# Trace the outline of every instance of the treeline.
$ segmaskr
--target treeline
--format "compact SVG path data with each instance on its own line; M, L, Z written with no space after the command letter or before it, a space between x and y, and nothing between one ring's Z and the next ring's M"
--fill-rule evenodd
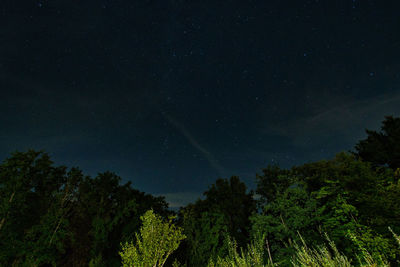
M277 166L269 166L256 176L257 188L255 192L249 191L239 178L219 179L204 193L204 198L182 208L174 215L163 197L155 197L132 188L131 183L121 184L121 178L110 172L102 173L93 178L84 175L80 169L54 166L47 153L32 151L15 153L0 165L0 262L2 266L121 266L121 261L130 266L154 266L143 259L163 258L155 265L218 266L288 266L295 265L318 266L324 264L308 262L320 256L324 259L355 265L398 265L400 260L400 248L393 233L400 233L400 118L385 117L381 132L367 131L367 138L357 143L353 152L339 153L335 158L306 164L283 170ZM166 253L156 254L164 248Z
M135 232L140 228L140 216L150 209L164 216L169 215L168 206L163 197L155 197L133 189L129 183L121 185L119 177L110 172L102 173L93 178L83 175L82 171L76 168L68 169L64 166L54 167L47 154L42 152L29 151L25 153L15 153L0 165L0 249L0 266L86 266L90 263L104 263L104 266L120 266L121 261L118 252L120 248L120 243L133 238Z

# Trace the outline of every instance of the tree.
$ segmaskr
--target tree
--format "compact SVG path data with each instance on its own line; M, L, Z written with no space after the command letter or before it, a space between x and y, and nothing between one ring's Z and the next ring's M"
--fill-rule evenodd
M122 250L120 253L122 260L123 267L139 266L144 267L160 267L164 265L167 259L171 254L171 253L177 249L180 243L185 237L180 227L176 227L172 222L172 218L170 218L168 222L164 222L162 218L156 214L152 210L148 210L141 218L143 224L140 229L140 233L136 235L136 243L128 242L122 245Z
M352 257L358 252L348 234L350 232L360 240L365 248L371 252L374 257L378 258L378 255L385 255L391 260L395 260L395 248L386 226L399 227L400 211L397 204L400 202L399 185L392 170L388 168L373 168L370 163L359 160L353 155L346 153L338 153L334 159L315 162L292 168L283 175L276 171L273 176L269 175L265 177L275 177L276 183L263 181L257 192L268 192L267 196L275 195L272 200L270 196L263 203L263 212L252 217L253 225L253 236L265 233L271 244L271 250L279 254L274 256L280 259L285 259L292 251L288 250L286 245L289 241L298 239L297 230L301 233L309 244L316 246L322 241L318 232L327 232L332 239L343 252ZM276 187L276 192L269 192L264 189L269 189ZM264 187L269 183L272 187Z
M386 116L384 121L382 123L381 132L366 130L367 138L358 142L355 147L356 152L353 153L358 156L363 160L373 163L376 166L383 166L387 165L394 170L400 168L400 118L395 118L391 116Z
M294 183L293 178L290 174L289 170L282 169L275 165L270 165L262 170L262 175L256 174L256 178L257 186L256 193L262 197L260 202L264 202L273 201L278 194L283 192L289 186Z
M97 262L102 262L107 266L120 266L120 258L118 254L120 247L120 242L124 242L135 237L133 234L139 230L141 223L140 217L148 210L152 209L159 214L165 217L169 214L165 200L161 197L154 197L139 191L132 188L130 183L120 184L122 178L111 172L100 173L94 178L86 177L79 187L77 200L74 206L74 213L71 222L71 228L74 235L75 242L71 252L75 261L69 265L87 265L90 260Z
M62 266L87 266L90 262L107 266L120 266L120 258L118 254L121 241L130 240L135 232L140 229L140 216L150 209L154 209L159 215L166 216L171 213L167 210L167 204L163 197L155 197L132 188L130 183L120 184L121 178L110 172L100 173L94 178L84 176L78 168L72 168L68 170L66 166L54 166L48 155L44 152L31 150L27 152L17 152L0 164L0 266L10 266L14 265L43 266L51 265Z
M274 256L274 261L283 264L284 262L288 265L290 257L294 250L290 245L293 241L298 240L298 232L307 237L307 241L317 244L320 240L318 233L318 228L320 217L316 215L317 203L316 199L312 198L302 184L292 187L288 187L283 191L276 195L275 199L268 201L264 206L261 213L255 214L251 217L252 225L252 235L253 239L265 236L269 243L271 252Z
M246 246L249 239L250 222L249 218L256 209L252 192L247 192L246 186L239 178L234 176L229 179L219 179L204 192L205 200L197 200L194 204L190 204L180 211L180 217L185 234L187 238L184 243L186 246L186 259L183 259L191 266L205 266L210 258L214 258L219 255L224 257L223 253L227 252L224 242L227 236L235 239L240 247Z
M196 205L190 204L180 211L183 221L182 226L187 237L184 241L183 244L187 250L184 251L186 258L179 260L182 262L186 262L190 266L206 266L210 259L215 259L226 252L226 248L224 242L228 235L228 228L226 220L223 214L219 210L211 211L199 212Z
M62 265L68 257L65 257L65 252L70 246L74 237L70 227L71 215L73 208L74 201L77 197L77 187L81 182L83 178L82 172L76 168L72 168L65 176L64 184L57 190L52 190L52 196L48 198L50 205L45 213L41 216L38 224L33 225L31 229L27 233L24 242L27 246L26 258L29 259L30 265L35 266L35 265L39 266L45 263L51 263L53 266Z
M220 212L224 215L227 225L229 235L237 242L240 247L245 246L249 240L250 223L249 218L256 209L256 204L253 198L253 191L247 193L246 185L240 181L239 177L234 176L229 179L218 179L204 194L206 198L198 203L206 211L218 210Z
M54 264L61 256L69 237L67 228L68 199L72 196L75 184L79 182L80 174L73 171L67 174L65 166L55 167L46 153L31 150L24 153L18 151L0 165L0 248L0 262L5 265L20 264L29 262L30 265L49 264Z
M358 211L359 215L358 219L378 230L382 234L387 232L387 225L395 225L400 219L400 210L397 203L400 201L400 196L394 192L399 192L398 185L394 172L388 168L375 169L370 163L359 160L353 155L346 153L338 153L334 159L315 162L292 168L299 180L303 180L307 185L308 191L318 198L318 202L322 205L336 202L338 195L342 196L348 204L353 205Z

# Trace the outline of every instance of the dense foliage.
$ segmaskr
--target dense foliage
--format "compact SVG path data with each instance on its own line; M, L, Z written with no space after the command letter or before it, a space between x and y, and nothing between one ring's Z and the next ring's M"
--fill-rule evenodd
M383 124L381 128L381 132L379 132L368 130L366 131L368 135L367 139L361 141L355 146L356 152L355 154L359 156L362 159L371 163L376 166L388 166L394 170L400 168L400 118L395 118L391 116L387 116L383 122Z
M172 252L178 248L180 241L185 238L180 227L176 227L172 222L172 217L168 222L164 222L162 218L156 214L152 210L148 210L141 218L143 225L140 229L140 234L136 234L136 242L127 242L122 245L122 252L120 252L122 260L123 266L147 266L162 267Z
M118 252L120 248L120 242L131 240L140 227L140 216L150 209L164 216L168 216L167 204L163 198L145 194L132 188L129 183L121 185L119 177L109 172L99 174L94 178L84 176L80 170L75 168L69 170L65 167L54 167L48 155L42 152L29 151L25 153L17 152L3 162L0 167L0 262L2 266L22 265L35 266L43 266L47 264L62 266L86 266L91 262L95 262L99 265L120 266L121 261Z
M333 159L309 163L283 170L277 166L267 166L256 178L257 184L256 195L248 190L238 177L217 180L204 194L204 198L180 209L175 220L163 197L154 197L134 189L130 183L121 184L121 178L110 172L101 173L94 177L85 176L80 169L54 165L46 153L34 151L14 153L0 165L0 266L122 266L179 266L360 266L394 266L400 263L400 241L396 233L400 233L400 118L386 117L383 123L382 132L367 131L367 138L358 142L353 153L338 153Z
M187 237L184 244L186 250L184 254L185 258L179 260L186 262L191 266L205 266L210 258L215 258L219 255L226 253L227 249L224 243L225 239L229 236L234 238L240 245L244 245L249 241L250 219L251 213L255 212L255 203L252 192L247 193L245 184L240 181L238 177L232 177L229 179L219 179L204 193L205 199L189 205L181 210L180 214L184 231Z

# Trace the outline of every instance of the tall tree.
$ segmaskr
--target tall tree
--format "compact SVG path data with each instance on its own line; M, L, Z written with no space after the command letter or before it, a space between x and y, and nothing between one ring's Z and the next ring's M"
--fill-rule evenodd
M120 243L134 238L134 233L139 230L140 224L140 216L144 214L147 210L152 209L161 215L166 216L170 214L167 210L167 204L163 197L154 197L139 191L132 188L130 183L120 184L122 178L111 172L100 173L94 178L87 177L80 185L78 193L78 198L75 204L74 215L72 219L71 226L76 241L71 252L74 260L73 264L78 265L87 265L91 260L108 266L120 266L120 259L118 253L120 247Z
M210 257L215 256L221 252L219 248L222 246L223 242L227 235L235 239L241 247L246 245L249 240L250 223L249 218L256 209L253 197L253 192L248 192L245 184L237 177L234 176L229 179L219 179L204 193L205 199L189 205L180 212L183 218L183 225L187 238L186 243L188 247L189 262L191 266L204 266Z
M248 192L245 184L236 176L233 176L229 179L219 179L204 193L205 197L203 204L208 210L213 208L220 211L225 217L227 221L228 231L231 237L235 239L238 242L239 246L243 246L248 242L249 234L249 218L256 209L255 201L253 198L253 192Z
M400 200L398 192L400 188L393 171L389 168L374 169L370 163L359 160L353 155L345 153L339 153L334 159L315 162L292 168L282 175L276 170L273 175L266 175L264 179L271 177L279 182L275 183L268 181L260 181L258 191L271 197L272 193L275 198L267 197L267 201L262 201L263 206L262 213L252 217L253 225L253 235L266 234L271 242L271 249L277 253L278 258L285 259L290 251L285 244L298 238L297 231L301 233L305 239L313 239L307 240L310 245L316 245L322 240L316 232L321 231L327 232L340 248L350 256L355 256L354 243L348 236L349 231L356 235L359 241L374 255L378 256L386 253L391 260L395 259L395 247L387 230L387 226L399 227L400 213L398 206ZM264 190L272 188L276 188L275 194ZM272 183L271 187L264 186Z
M91 260L98 265L115 266L120 266L120 259L118 253L120 246L120 242L131 239L140 226L140 216L150 209L154 209L158 213L164 216L170 214L167 203L163 197L155 197L132 188L130 183L120 185L121 178L110 172L101 173L95 178L85 177L79 169L73 168L67 171L67 167L63 166L55 167L47 154L43 152L31 150L27 152L17 152L3 162L0 167L0 266L7 266L18 265L39 266L46 265L69 266L87 266Z
M66 174L66 166L55 167L47 154L30 150L25 153L17 152L3 162L0 166L0 244L2 248L0 252L0 262L6 265L28 263L34 265L49 263L55 263L61 256L67 237L60 239L59 237L67 232L66 227L67 202L79 177L74 171Z
M195 204L190 204L180 211L180 215L182 216L182 226L187 237L183 242L181 250L184 252L177 256L180 262L185 262L190 266L206 266L210 259L216 259L219 255L223 255L226 251L224 240L228 237L228 227L224 215L219 210L211 211L200 211L198 206Z
M264 202L273 201L278 194L283 192L289 186L294 183L293 178L289 170L282 169L276 165L270 165L262 170L262 174L256 174L256 178L257 186L256 192L261 198L260 202Z
M372 163L376 166L383 166L387 165L394 170L400 168L400 118L396 118L392 116L386 116L382 123L381 132L374 131L370 130L366 130L367 138L358 142L355 147L356 152L354 154L358 155L362 159Z

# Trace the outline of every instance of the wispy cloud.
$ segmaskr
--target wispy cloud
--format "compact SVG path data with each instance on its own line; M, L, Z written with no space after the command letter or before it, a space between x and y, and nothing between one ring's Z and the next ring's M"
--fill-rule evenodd
M334 142L336 137L344 138L352 142L362 137L364 133L364 128L374 129L378 128L385 115L391 115L400 116L400 92L393 92L359 100L353 100L346 98L336 98L334 102L329 103L325 108L314 114L293 120L281 125L270 125L266 127L264 133L278 135L287 137L291 139L294 146L301 147L305 147L311 144L319 144L329 142ZM321 102L320 107L325 106Z
M201 145L191 133L187 130L185 126L178 121L173 117L172 116L165 113L161 113L168 122L178 129L185 138L190 142L193 147L197 149L200 153L202 153L212 167L217 171L220 176L224 176L226 172L224 168L214 156L213 154Z

